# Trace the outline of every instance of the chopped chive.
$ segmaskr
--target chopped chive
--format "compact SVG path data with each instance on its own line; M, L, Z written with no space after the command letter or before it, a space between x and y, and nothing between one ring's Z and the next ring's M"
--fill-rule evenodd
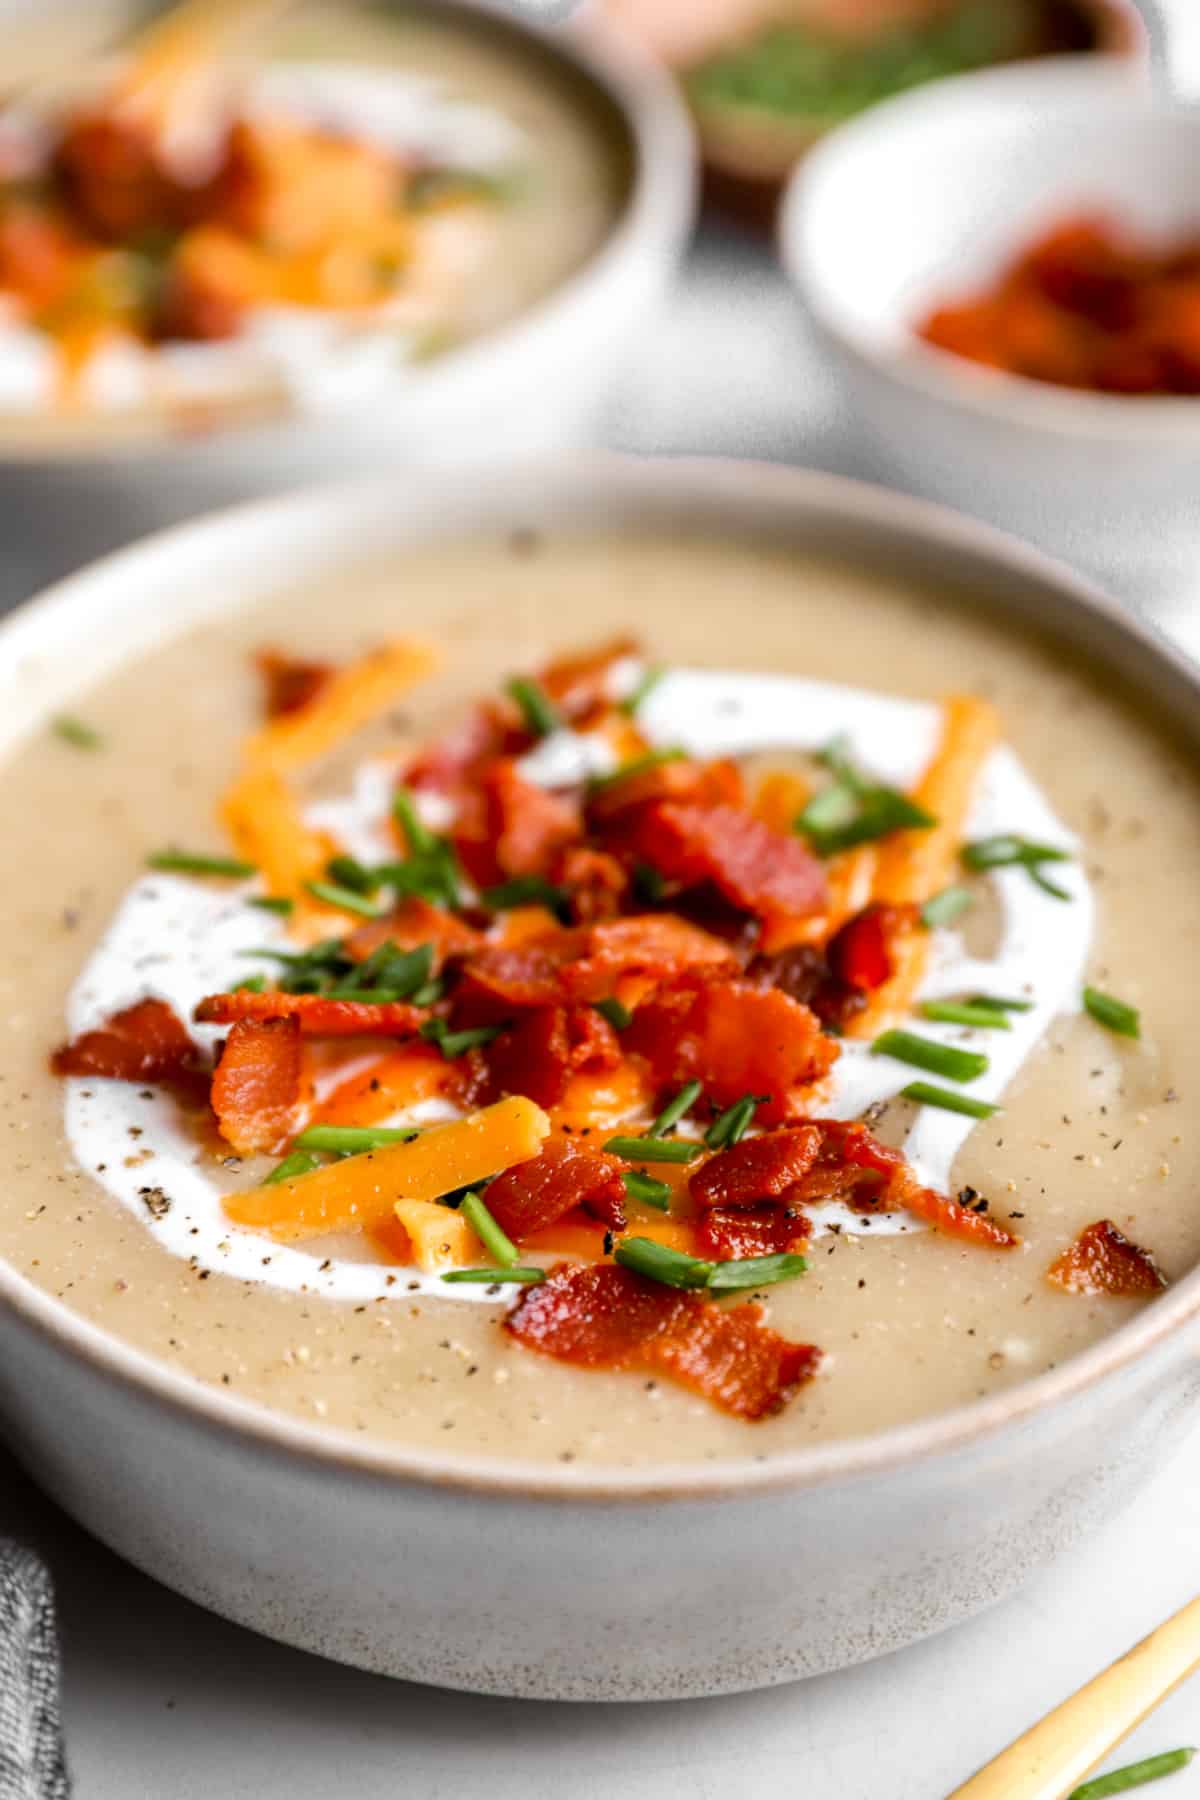
M706 1287L716 1267L714 1262L701 1260L650 1239L635 1236L621 1239L614 1249L614 1260L619 1264L651 1279L672 1287L686 1289Z
M923 1016L931 1021L961 1025L986 1030L1011 1030L1010 1022L1002 1010L981 1005L944 1001L930 1001L924 1003L920 1009Z
M536 737L546 737L558 729L561 723L558 712L539 683L529 678L516 677L507 682L507 691L520 709L529 730Z
M420 1036L437 1045L447 1060L454 1060L474 1048L485 1046L494 1040L506 1028L500 1025L484 1026L452 1032L444 1019L436 1018L427 1021L418 1028Z
M651 1127L648 1135L655 1139L663 1137L682 1119L702 1093L702 1085L697 1079L687 1083L658 1116Z
M691 1161L701 1150L700 1144L685 1141L632 1136L614 1136L603 1145L605 1151L631 1162L684 1164Z
M803 1274L807 1267L806 1258L792 1254L781 1254L714 1262L700 1259L643 1237L626 1237L619 1241L614 1252L616 1262L650 1279L680 1289L706 1289L717 1292L774 1284Z
M536 1266L510 1266L502 1268L459 1268L442 1273L440 1279L445 1282L496 1285L507 1284L538 1285L546 1280L546 1271Z
M522 876L485 889L481 896L483 905L490 911L502 911L530 904L543 904L558 914L566 907L569 897L566 890L538 876Z
M349 855L339 853L326 864L326 873L332 883L362 895L369 895L377 891L380 883L377 873Z
M663 678L666 672L661 666L653 666L646 669L629 694L621 701L619 710L628 717L634 717L642 705Z
M230 992L262 992L267 990L267 981L264 975L260 974L248 977L234 984Z
M763 1097L746 1094L718 1116L706 1131L704 1141L709 1148L715 1150L730 1147L739 1143L753 1120L758 1105L763 1103Z
M247 903L257 909L282 916L289 916L294 909L294 903L292 899L280 896L256 896L249 899Z
M437 839L420 818L416 803L409 791L403 787L398 787L393 794L392 809L393 816L403 831L410 851L415 855L429 854L437 848Z
M848 740L841 736L832 741L818 757L835 777L832 783L812 797L793 823L795 831L807 837L813 849L824 858L902 829L930 829L938 820L897 789L865 779L850 760Z
M968 888L961 886L950 886L930 898L920 909L921 921L929 928L948 926L974 905L974 897Z
M408 996L410 1003L416 1006L423 1007L432 1006L444 997L445 991L445 983L440 979L435 979L425 983Z
M623 1177L624 1184L629 1197L664 1212L669 1209L672 1192L670 1185L642 1172L628 1170Z
M101 734L83 721L71 715L60 715L52 721L52 730L63 741L81 750L94 751L103 747L104 740Z
M158 871L186 873L244 879L257 874L255 865L236 858L206 855L170 848L150 855L147 859L147 866Z
M1138 1010L1090 986L1085 986L1083 993L1084 1006L1091 1017L1111 1032L1134 1039L1140 1038L1140 1015Z
M1107 1800L1108 1796L1126 1792L1174 1773L1189 1765L1197 1753L1195 1747L1186 1747L1160 1754L1096 1777L1073 1790L1067 1800Z
M1070 861L1070 853L1059 848L1038 843L1012 835L1003 834L966 843L961 847L960 858L966 867L976 872L1004 866Z
M343 1154L357 1154L390 1145L411 1142L421 1134L414 1128L359 1127L319 1125L309 1128L296 1138L295 1145L302 1150L320 1150Z
M416 895L438 905L454 907L459 906L462 873L452 846L443 840L431 838L429 848L413 852L407 860L379 865L372 871L381 885L392 886L398 895Z
M285 1158L265 1177L263 1185L272 1185L296 1179L311 1172L320 1165L320 1158L306 1151L294 1151Z
M342 991L338 997L355 998L357 990L381 989L387 991L389 998L405 999L428 983L432 974L435 954L431 942L405 951L386 941L336 983Z
M927 1082L918 1081L910 1084L901 1091L901 1097L916 1104L925 1105L979 1119L989 1118L999 1110L998 1106L950 1089L944 1089Z
M615 1030L622 1031L630 1025L633 1016L630 1010L614 995L594 1003L594 1009L602 1015Z
M1038 887L1059 901L1071 901L1071 894L1044 874L1043 864L1070 861L1070 853L1061 849L1006 834L964 844L960 851L960 858L965 867L977 872L1006 867L1023 867Z
M902 1030L889 1030L873 1041L871 1048L874 1054L890 1056L897 1060L955 1081L970 1081L985 1073L989 1065L989 1058L983 1053L963 1050L954 1046L941 1044L918 1034Z
M336 884L318 880L311 880L305 883L306 890L315 898L336 908L373 920L381 916L380 909L372 902L366 899L359 893Z
M516 1267L519 1263L520 1252L491 1214L479 1194L472 1191L465 1195L460 1204L459 1210L496 1262L505 1267Z
M676 746L655 749L629 761L607 774L594 777L589 786L593 793L602 792L631 777L672 762L688 759L688 752Z
M708 1281L708 1289L715 1292L768 1285L795 1278L806 1272L808 1264L803 1256L789 1252L718 1262Z
M1035 1002L1031 999L989 995L980 993L971 995L968 1003L972 1005L999 1011L1027 1012L1033 1010Z

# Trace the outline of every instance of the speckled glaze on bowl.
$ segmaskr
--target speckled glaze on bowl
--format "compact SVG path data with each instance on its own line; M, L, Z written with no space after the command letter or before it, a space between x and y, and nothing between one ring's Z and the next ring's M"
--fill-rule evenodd
M272 1414L161 1365L101 1332L0 1263L0 1424L14 1450L57 1501L128 1560L217 1613L296 1646L397 1677L489 1693L578 1700L662 1699L723 1693L816 1674L895 1649L990 1605L1136 1495L1168 1456L1200 1399L1195 1332L1200 1273L1191 1274L1106 1340L1050 1373L953 1413L872 1436L758 1460L749 1434L743 1461L612 1471L411 1452ZM709 529L819 549L969 589L978 603L1051 632L1154 696L1157 716L1200 755L1200 681L1191 665L1093 589L1031 550L948 513L838 479L765 466L588 459L460 474L402 472L382 482L261 503L159 537L70 579L0 627L0 748L70 704L79 689L150 646L284 584L476 528L668 529L704 518ZM169 614L152 604L165 589L174 595Z

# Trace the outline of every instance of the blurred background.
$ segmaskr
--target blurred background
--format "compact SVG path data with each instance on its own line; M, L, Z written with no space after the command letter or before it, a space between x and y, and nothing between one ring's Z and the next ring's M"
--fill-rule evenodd
M554 306L530 307L528 328L441 358L435 376L371 395L373 418L328 410L301 430L196 432L195 410L168 442L130 447L128 403L115 436L111 396L99 436L52 446L6 408L5 325L30 318L0 241L0 598L7 607L99 551L216 503L409 455L502 455L577 442L648 453L754 456L871 477L952 503L1030 537L1185 628L1200 587L1193 574L1200 536L1191 499L1200 469L1200 300L1195 119L1168 99L1200 82L1200 15L1186 0L592 0L550 43L597 45L624 70L615 92L635 141L630 209L641 232L642 283L592 280L594 310L622 324L620 346L593 331L523 377L540 399L519 399L517 340L549 339ZM0 0L10 92L26 110L145 23L147 11L108 0ZM470 37L481 10L351 0L321 8L324 53L346 56L328 22L369 14L374 68L385 23L403 36L413 13L444 12ZM1049 306L1041 267L1017 268L1036 240L1086 219L1119 237L1068 245L1071 307ZM665 118L667 83L688 112L698 145L702 207L685 244L680 220L688 150ZM490 411L506 343L509 380L503 429ZM1106 345L1096 369L1080 369L1081 342ZM613 243L568 291L617 260ZM659 87L648 87L637 58L654 59ZM276 28L291 55L300 27ZM533 421L552 395L557 418ZM438 76L454 89L453 55ZM186 366L175 346L159 360Z

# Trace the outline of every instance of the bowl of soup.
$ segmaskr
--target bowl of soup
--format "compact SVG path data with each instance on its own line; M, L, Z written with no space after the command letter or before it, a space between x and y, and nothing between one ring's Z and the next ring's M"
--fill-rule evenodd
M179 44L166 25L108 63L83 61L54 87L45 78L6 116L0 156L0 458L42 519L47 499L71 517L124 514L125 533L172 512L398 456L448 456L487 444L496 455L568 441L587 429L681 254L691 218L692 160L688 126L669 83L648 60L597 25L539 35L496 6L336 5L310 0L244 46Z
M228 1618L366 1669L475 1691L582 1699L707 1695L813 1674L896 1648L993 1602L1133 1496L1168 1454L1197 1398L1190 1324L1200 1302L1190 936L1180 925L1200 864L1197 682L1192 668L1066 571L979 526L851 482L764 467L584 460L459 474L428 472L252 506L163 536L74 577L0 630L6 703L0 805L12 853L0 913L9 950L0 1096L8 1158L0 1215L0 1417L12 1446L54 1498L130 1561Z
M1188 256L1200 220L1193 174L1199 128L1192 110L1141 91L1125 72L1063 61L960 78L890 103L828 139L795 178L784 207L780 240L794 283L844 385L870 466L911 490L963 507L1145 595L1185 580L1196 543L1193 493L1200 424L1193 382L1184 367L1197 289Z

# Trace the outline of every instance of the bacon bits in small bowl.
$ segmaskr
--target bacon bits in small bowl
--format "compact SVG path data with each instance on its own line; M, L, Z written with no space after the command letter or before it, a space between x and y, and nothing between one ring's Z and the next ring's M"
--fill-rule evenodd
M951 502L1143 594L1169 587L1185 572L1197 538L1195 498L1200 430L1200 115L1150 95L1118 65L1063 60L954 80L882 107L827 141L792 183L785 210L782 245L790 270L844 383L869 457L887 476L914 491Z

